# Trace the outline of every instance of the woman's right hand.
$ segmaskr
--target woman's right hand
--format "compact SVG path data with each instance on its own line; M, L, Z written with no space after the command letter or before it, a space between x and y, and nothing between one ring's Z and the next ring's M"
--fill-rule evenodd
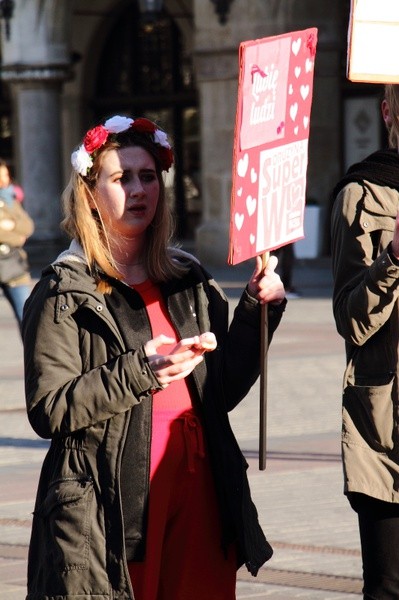
M204 352L213 350L216 346L216 338L209 332L200 336L195 336L191 338L186 338L177 343L169 354L161 354L157 351L161 346L173 344L175 340L162 334L151 340L145 344L144 348L148 361L148 363L158 380L164 388L173 382L187 377L200 362L202 362Z

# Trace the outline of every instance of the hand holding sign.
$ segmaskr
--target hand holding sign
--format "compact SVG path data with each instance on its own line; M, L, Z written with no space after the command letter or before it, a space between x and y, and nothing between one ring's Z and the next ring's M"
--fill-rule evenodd
M279 304L284 300L285 294L285 290L279 275L275 272L278 262L277 256L272 255L268 260L265 267L260 256L256 257L256 266L248 284L248 292L262 304L269 303Z

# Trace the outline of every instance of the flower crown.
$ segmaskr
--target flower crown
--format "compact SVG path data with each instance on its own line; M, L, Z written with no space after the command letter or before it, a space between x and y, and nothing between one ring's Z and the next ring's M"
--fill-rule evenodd
M173 153L165 132L159 129L155 123L145 118L140 118L134 119L122 116L114 116L105 121L104 125L99 125L89 130L86 134L81 145L71 154L71 161L73 169L79 174L83 176L87 176L93 164L93 159L92 154L102 146L107 140L110 134L118 134L131 129L137 133L148 134L151 136L151 141L157 146L158 156L162 170L168 171L173 163Z

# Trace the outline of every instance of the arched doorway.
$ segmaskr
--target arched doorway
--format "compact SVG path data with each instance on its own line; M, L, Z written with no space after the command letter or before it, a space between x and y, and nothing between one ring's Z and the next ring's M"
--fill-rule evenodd
M98 73L91 108L97 120L109 115L120 113L147 117L157 122L171 136L176 155L176 162L172 175L167 182L173 191L175 213L177 217L177 235L178 239L191 238L199 215L199 165L200 161L198 103L191 58L184 50L182 35L172 17L164 9L155 21L149 23L141 17L137 3L131 2L118 17L104 42L98 65Z

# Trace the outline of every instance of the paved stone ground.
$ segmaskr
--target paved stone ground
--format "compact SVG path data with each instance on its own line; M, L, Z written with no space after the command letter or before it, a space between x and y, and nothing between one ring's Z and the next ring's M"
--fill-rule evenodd
M269 351L268 357L267 466L263 472L258 467L259 383L231 416L232 425L250 465L249 472L251 488L265 532L275 551L274 556L261 570L257 578L253 578L243 568L238 572L237 600L287 600L297 598L308 600L350 600L361 595L361 564L356 519L343 496L339 438L340 422L340 388L344 363L343 344L335 331L331 310L331 278L328 260L297 262L294 283L302 292L302 298L289 301L286 313ZM22 348L17 328L9 307L4 298L0 295L0 499L0 600L23 600L25 592L26 560L32 511L39 469L48 443L38 439L29 427L24 410ZM238 296L251 270L249 264L232 268L211 269L226 291L233 309Z

